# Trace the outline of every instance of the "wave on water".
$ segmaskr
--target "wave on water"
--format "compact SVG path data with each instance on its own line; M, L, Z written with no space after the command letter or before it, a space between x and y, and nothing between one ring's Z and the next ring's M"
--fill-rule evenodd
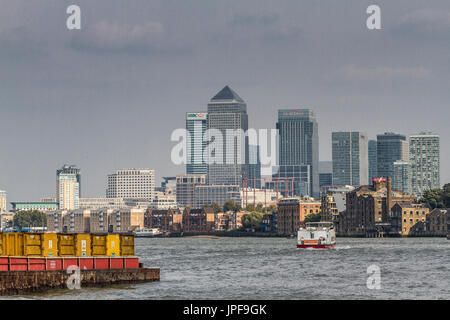
M345 246L335 246L335 248L333 249L338 250L344 250L351 249L351 246L347 245Z

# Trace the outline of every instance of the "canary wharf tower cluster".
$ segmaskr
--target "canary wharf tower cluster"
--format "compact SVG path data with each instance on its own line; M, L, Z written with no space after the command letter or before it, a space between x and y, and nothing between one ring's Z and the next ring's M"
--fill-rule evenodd
M408 138L404 135L390 132L378 134L376 138L371 140L366 132L356 131L333 132L330 137L332 144L332 160L329 166L323 166L324 162L319 161L319 151L318 116L314 110L309 108L287 108L279 109L276 125L278 131L277 142L277 163L272 166L272 175L262 180L259 160L261 148L257 145L250 145L248 138L238 139L225 135L226 130L242 130L247 133L249 125L246 102L228 85L212 97L205 112L187 112L186 117L186 128L191 137L187 147L187 156L186 175L180 175L179 179L184 178L188 181L204 181L200 191L208 198L219 192L226 193L228 198L233 199L232 193L243 187L266 188L287 190L287 183L291 188L291 195L319 197L324 187L352 185L356 186L370 184L374 177L391 177L394 188L420 197L426 189L440 188L440 155L439 136L431 133L419 133ZM204 159L205 151L209 142L204 137L208 129L214 129L223 134L223 145L216 155L223 161L219 163L209 163ZM280 179L280 183L274 183L271 179L275 180ZM255 158L259 161L248 161Z

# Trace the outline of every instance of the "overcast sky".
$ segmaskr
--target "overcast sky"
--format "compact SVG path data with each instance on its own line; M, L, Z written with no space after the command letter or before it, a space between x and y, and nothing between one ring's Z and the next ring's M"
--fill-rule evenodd
M229 85L247 102L250 128L274 128L278 108L313 108L316 112L319 124L320 160L331 160L331 131L367 131L370 138L387 131L408 135L430 130L441 135L441 183L450 182L450 148L448 140L450 133L450 1L380 0L315 1L285 0L69 0L0 0L0 188L8 191L8 201L31 201L55 195L56 169L65 163L74 164L82 169L82 197L105 197L106 175L120 168L154 168L158 178L183 173L185 168L172 165L170 159L170 134L175 128L184 128L186 111L206 111L208 100L224 86ZM379 4L382 11L382 31L366 29L366 7L371 4ZM66 27L66 7L71 4L80 5L82 14L82 30L69 31Z

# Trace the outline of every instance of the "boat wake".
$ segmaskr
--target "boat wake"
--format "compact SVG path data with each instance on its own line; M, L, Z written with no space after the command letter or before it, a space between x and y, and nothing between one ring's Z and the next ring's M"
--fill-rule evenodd
M337 246L333 249L338 250L344 250L351 249L351 247L347 245L348 246Z

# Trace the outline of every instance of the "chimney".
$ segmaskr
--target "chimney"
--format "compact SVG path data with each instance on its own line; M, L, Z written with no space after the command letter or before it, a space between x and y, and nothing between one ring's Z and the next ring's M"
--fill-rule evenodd
M386 201L387 208L387 212L388 216L390 214L392 198L392 192L391 177L387 177L387 187L386 185L387 190Z

